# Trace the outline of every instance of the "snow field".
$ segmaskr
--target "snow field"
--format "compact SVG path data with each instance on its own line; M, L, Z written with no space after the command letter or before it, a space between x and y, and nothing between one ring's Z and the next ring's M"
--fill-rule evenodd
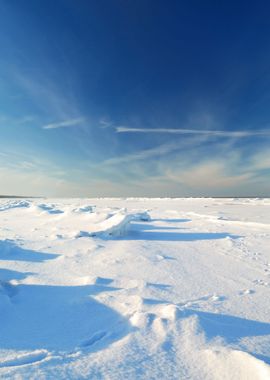
M240 379L251 380L270 379L270 323L269 319L270 267L269 241L270 237L270 200L264 199L133 199L14 200L0 200L0 377L4 379L189 379Z

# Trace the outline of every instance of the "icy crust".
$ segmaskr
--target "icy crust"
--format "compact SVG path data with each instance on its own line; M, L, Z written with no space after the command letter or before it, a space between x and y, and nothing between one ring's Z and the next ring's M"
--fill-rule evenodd
M129 228L131 221L150 221L150 216L148 212L134 213L129 213L125 210L119 212L112 215L108 215L108 218L102 222L97 225L98 229L94 231L89 232L83 231L78 232L75 236L77 238L81 237L94 236L107 237L111 236L118 237L122 236L126 234Z
M118 213L110 217L104 221L98 224L98 230L89 232L85 231L81 231L75 235L76 238L88 236L121 236L125 234L127 232L129 224L132 219L132 215L122 213Z

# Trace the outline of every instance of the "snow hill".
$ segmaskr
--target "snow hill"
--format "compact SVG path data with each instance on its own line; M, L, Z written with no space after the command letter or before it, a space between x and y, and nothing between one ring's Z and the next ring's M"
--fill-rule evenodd
M0 379L91 379L127 380L132 379L219 380L270 380L270 199L144 199L131 198L127 199L0 199Z

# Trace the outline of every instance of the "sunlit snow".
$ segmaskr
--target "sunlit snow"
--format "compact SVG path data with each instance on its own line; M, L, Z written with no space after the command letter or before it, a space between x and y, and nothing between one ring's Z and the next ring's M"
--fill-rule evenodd
M210 379L244 380L270 379L270 199L143 199L129 198L125 199L48 199L0 200L0 377L4 379L184 379L205 380Z

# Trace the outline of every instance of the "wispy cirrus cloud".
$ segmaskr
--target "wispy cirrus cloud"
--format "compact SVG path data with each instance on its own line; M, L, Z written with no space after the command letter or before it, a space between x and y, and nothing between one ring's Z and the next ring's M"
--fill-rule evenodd
M240 137L261 136L270 136L270 130L264 130L248 131L250 130L242 131L236 131L214 130L210 130L188 129L166 128L137 128L125 127L119 126L121 127L116 127L116 133L155 133L176 134L199 135L211 136L218 137L235 137L242 138Z
M193 148L200 146L204 143L208 141L207 136L198 135L200 136L187 136L187 138L163 144L146 149L140 150L136 150L135 152L114 157L109 158L96 164L92 164L91 167L99 168L100 171L103 168L108 167L112 168L114 165L117 170L119 170L119 165L123 164L125 167L128 163L129 166L135 163L139 163L141 161L145 161L144 168L150 163L155 160L156 165L158 161L160 161L168 159L171 160L171 154L177 154L177 152L185 152L192 147Z
M123 163L125 164L131 162L149 159L153 158L158 156L159 157L170 153L179 149L179 144L175 143L170 143L172 144L165 144L149 149L138 151L135 153L122 156L120 156L108 159L102 162L102 165L117 165Z
M112 125L114 124L110 121L104 118L102 118L99 120L99 124L101 128L106 128L114 126Z
M86 120L83 118L75 118L77 119L64 120L64 121L52 123L42 126L43 129L52 129L63 128L76 126L81 124Z

